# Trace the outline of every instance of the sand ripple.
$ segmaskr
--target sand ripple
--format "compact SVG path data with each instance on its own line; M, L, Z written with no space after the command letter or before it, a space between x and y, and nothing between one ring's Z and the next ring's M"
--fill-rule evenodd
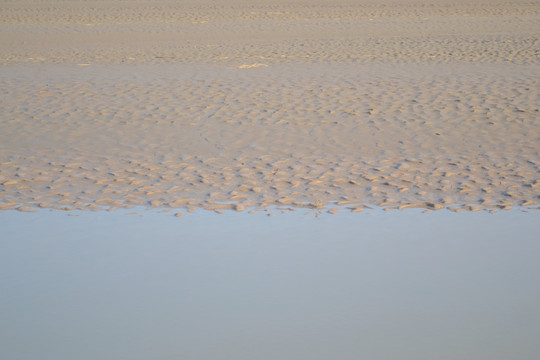
M110 209L143 205L148 207L245 211L270 207L322 209L333 204L358 212L369 206L464 210L496 210L518 206L537 207L540 203L540 147L538 75L536 66L500 65L387 65L342 66L287 64L241 69L217 65L181 65L67 66L41 65L38 72L25 64L1 69L0 124L0 208L30 211L34 208L75 209Z
M105 63L225 63L232 67L256 63L281 63L285 61L357 63L390 63L417 62L442 63L469 62L530 64L537 63L540 56L538 43L540 8L537 1L494 2L490 1L419 1L415 0L365 1L335 1L327 0L305 1L184 1L162 0L147 2L123 1L31 1L1 1L0 9L0 64L31 63L71 63L82 64Z
M303 207L319 211L332 204L358 213L373 205L389 209L417 208L468 211L507 209L515 205L538 209L540 198L539 48L540 8L538 1L433 1L425 0L310 1L280 0L184 1L162 0L147 2L121 1L28 0L0 2L0 210L34 211L38 208L98 210L137 206L164 208L251 211L276 207L286 210Z

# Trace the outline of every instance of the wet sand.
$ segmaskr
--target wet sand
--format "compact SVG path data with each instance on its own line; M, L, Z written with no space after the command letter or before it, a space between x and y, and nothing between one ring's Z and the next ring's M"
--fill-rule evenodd
M539 51L538 46L540 4L536 2L372 2L229 2L223 4L208 2L183 3L158 1L150 5L137 2L76 2L9 1L0 3L0 208L33 211L38 208L98 210L137 206L165 208L254 211L270 207L323 209L332 204L357 213L369 207L497 211L517 206L537 208L540 203Z

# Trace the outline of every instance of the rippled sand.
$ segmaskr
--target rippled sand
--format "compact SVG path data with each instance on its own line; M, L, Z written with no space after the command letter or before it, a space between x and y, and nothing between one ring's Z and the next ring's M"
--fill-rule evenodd
M335 204L357 212L367 207L472 210L494 210L520 206L536 209L540 203L540 51L538 46L540 2L432 2L404 0L393 2L266 2L189 2L157 1L152 3L113 1L81 2L3 1L0 9L0 208L33 211L36 207L62 209L107 209L144 205L169 208L254 210L277 206L288 210L300 207L320 208Z

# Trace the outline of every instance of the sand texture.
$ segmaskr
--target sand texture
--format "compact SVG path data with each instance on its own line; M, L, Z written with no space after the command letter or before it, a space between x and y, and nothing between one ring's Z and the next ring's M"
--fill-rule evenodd
M0 1L0 208L34 212L36 208L97 210L139 206L193 210L203 208L213 211L310 208L323 209L332 204L358 213L367 207L469 210L494 210L520 206L536 209L540 204L540 15L540 1L402 1L297 2L243 1L191 2L165 1L27 1Z

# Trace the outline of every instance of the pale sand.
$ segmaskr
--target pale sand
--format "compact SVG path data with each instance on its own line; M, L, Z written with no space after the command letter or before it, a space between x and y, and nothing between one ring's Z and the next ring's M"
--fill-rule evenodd
M521 206L537 208L540 203L540 89L539 2L430 1L358 2L315 1L311 2L175 2L89 1L0 1L0 208L33 211L36 207L60 209L109 209L142 205L178 208L240 211L278 206L287 210L300 207L323 208L333 203L358 212L369 206L463 210L493 210Z

